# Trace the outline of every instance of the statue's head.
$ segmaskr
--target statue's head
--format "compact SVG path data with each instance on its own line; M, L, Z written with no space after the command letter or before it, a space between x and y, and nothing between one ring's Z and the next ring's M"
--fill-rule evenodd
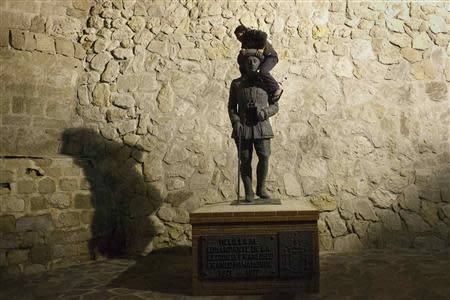
M261 62L259 58L255 56L247 56L245 62L245 68L248 74L249 73L256 73L259 67Z
M247 27L243 25L239 25L235 30L234 33L237 39L242 42L243 38L243 36L248 30L248 28Z

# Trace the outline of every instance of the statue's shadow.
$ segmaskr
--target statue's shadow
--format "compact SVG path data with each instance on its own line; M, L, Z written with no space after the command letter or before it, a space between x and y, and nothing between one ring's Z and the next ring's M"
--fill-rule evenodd
M91 238L89 242L89 250L91 257L95 259L100 256L109 258L120 257L134 257L143 253L151 242L155 234L154 229L148 217L158 209L162 202L162 198L158 190L143 178L141 161L144 154L138 149L105 138L93 130L84 128L66 129L63 135L60 153L74 157L75 164L82 168L86 182L85 186L90 192L90 207L83 207L82 214L86 215L91 228Z
M124 288L136 290L149 291L182 295L192 295L192 260L191 247L183 246L169 248L156 250L147 256L138 258L135 264L122 273L108 284L108 288Z

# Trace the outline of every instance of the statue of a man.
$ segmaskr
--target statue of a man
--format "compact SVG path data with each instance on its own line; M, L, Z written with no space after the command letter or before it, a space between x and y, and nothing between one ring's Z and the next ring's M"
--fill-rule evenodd
M247 56L245 60L246 73L241 77L232 81L230 91L228 106L228 110L233 129L232 138L234 138L240 152L241 176L244 185L245 193L245 202L252 202L254 199L254 193L252 187L252 169L251 164L254 147L258 157L257 174L257 184L256 195L264 199L270 198L265 186L269 165L269 157L271 152L270 145L270 139L273 138L273 133L269 118L278 112L278 103L270 103L269 97L262 84L263 82L259 76L258 70L260 63L260 59L255 56Z

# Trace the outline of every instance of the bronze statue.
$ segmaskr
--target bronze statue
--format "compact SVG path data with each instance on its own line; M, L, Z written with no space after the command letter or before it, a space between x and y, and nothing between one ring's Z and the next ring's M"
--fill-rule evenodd
M239 172L240 171L245 191L245 201L250 202L254 201L254 193L252 187L252 169L251 164L254 147L258 157L257 172L257 184L256 195L263 199L269 199L270 197L266 190L266 178L268 173L269 163L269 157L271 152L270 145L270 139L273 138L273 133L269 118L278 112L278 103L273 100L275 98L269 96L264 87L264 81L261 77L258 71L261 61L257 56L246 56L244 62L245 74L231 82L230 92L228 106L228 110L233 129L232 138L234 138L237 146L240 164Z

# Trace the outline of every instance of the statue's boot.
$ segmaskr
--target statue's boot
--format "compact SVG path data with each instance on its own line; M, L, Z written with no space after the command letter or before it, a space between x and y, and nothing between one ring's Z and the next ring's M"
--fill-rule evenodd
M245 192L245 200L243 201L250 202L254 201L254 195L252 187L252 178L249 176L247 176L243 175L242 178L243 183Z
M268 158L263 159L259 158L261 159L258 161L257 170L257 187L256 192L257 196L258 196L263 199L267 199L271 198L271 196L266 190L266 179L268 172L269 165L269 161Z

